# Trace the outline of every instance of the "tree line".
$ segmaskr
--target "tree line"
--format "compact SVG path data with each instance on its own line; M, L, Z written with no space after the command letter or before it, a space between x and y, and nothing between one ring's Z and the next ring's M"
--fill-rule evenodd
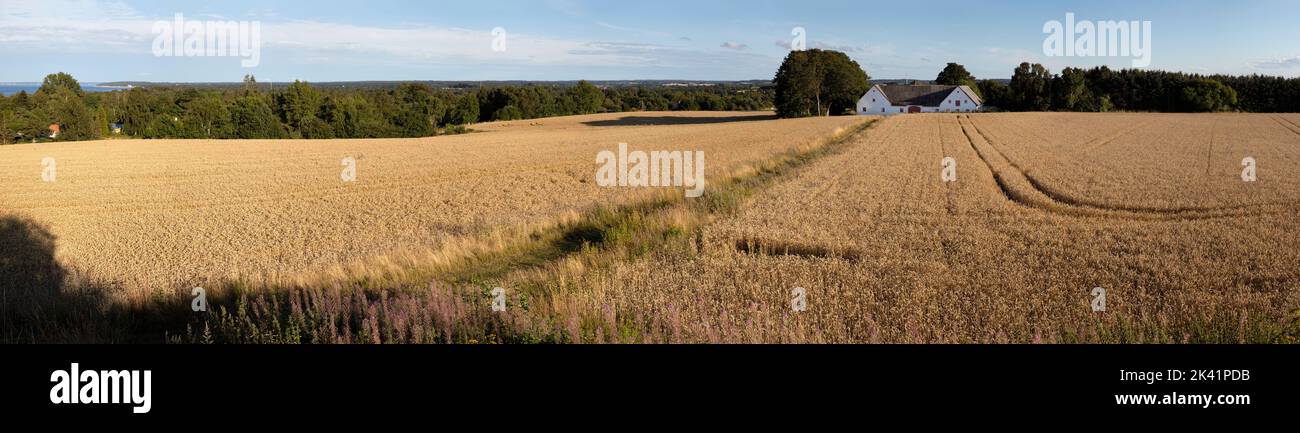
M1042 65L1025 62L1014 69L1011 80L977 80L961 64L949 63L933 80L934 84L967 85L980 95L987 108L1011 111L1074 111L1085 112L1126 111L1166 112L1300 112L1300 79L1258 75L1241 76L1192 74L1154 70L1126 69L1116 71L1104 66L1088 69L1066 68L1056 75ZM775 78L775 101L777 113L782 117L854 114L856 102L869 88L867 72L841 52L816 50L791 52L779 68Z
M1104 66L1088 69L1066 68L1059 74L1053 74L1040 64L1023 63L1015 69L1011 81L1007 85L991 80L980 80L978 85L986 103L998 108L1013 111L1070 111L1093 112L1114 111L1167 112L1212 112L1231 111L1264 113L1271 112L1300 112L1300 78L1288 78L1255 74L1242 76L1193 74L1155 70L1125 69L1116 71Z
M769 86L719 85L682 87L638 86L600 88L583 80L574 85L508 85L472 88L435 88L423 83L407 83L385 88L318 88L300 80L272 91L260 90L254 76L245 77L244 85L215 89L188 87L143 87L100 93L86 93L68 73L47 75L38 91L0 98L0 144L48 136L51 123L61 125L57 140L88 140L114 135L113 126L120 126L120 135L142 138L193 138L232 139L309 138L313 139L419 137L466 132L466 126L479 122L513 120L607 112L656 111L750 111L771 109L773 89Z
M1116 71L1104 66L1088 69L1066 68L1056 75L1040 64L1021 63L1015 70L1009 83L1005 85L995 81L985 80L979 82L979 89L987 104L1001 109L1013 111L1069 111L1094 112L1115 111L1184 112L1214 112L1227 111L1268 112L1297 111L1294 101L1279 101L1263 98L1261 92L1270 93L1291 91L1300 97L1300 80L1258 76L1211 76L1154 70L1127 69Z

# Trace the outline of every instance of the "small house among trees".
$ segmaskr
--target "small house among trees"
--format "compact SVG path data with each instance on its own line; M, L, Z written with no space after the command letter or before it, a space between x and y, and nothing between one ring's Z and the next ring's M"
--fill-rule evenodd
M979 95L967 85L885 85L879 84L871 87L857 102L857 114L892 115L910 113L949 112L972 112L981 110L983 102Z

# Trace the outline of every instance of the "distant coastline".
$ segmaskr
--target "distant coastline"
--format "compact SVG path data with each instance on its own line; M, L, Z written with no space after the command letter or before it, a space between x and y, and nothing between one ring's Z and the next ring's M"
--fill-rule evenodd
M18 82L16 83L0 83L0 94L6 96L11 96L25 90L29 94L36 92L42 84L38 82ZM113 83L85 83L81 86L84 92L106 92L116 90L124 90L130 88L128 85L117 85Z

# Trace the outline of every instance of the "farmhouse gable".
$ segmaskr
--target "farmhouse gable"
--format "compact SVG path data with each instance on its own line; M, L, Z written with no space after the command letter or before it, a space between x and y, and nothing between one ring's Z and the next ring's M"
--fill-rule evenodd
M969 112L978 111L984 104L975 91L967 86L935 85L887 85L879 84L874 86L858 101L857 108L858 114L889 115L907 113L932 112Z

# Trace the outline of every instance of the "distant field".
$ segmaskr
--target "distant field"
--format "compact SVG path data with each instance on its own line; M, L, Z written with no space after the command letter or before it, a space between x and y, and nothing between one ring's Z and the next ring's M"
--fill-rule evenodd
M0 146L0 213L45 227L53 238L58 264L99 286L116 287L142 293L211 283L222 278L291 277L398 254L419 256L439 249L448 239L515 226L545 224L600 204L611 204L646 193L642 188L600 188L594 184L596 153L627 142L632 150L704 150L708 177L822 138L860 118L773 119L761 113L644 113L568 117L476 125L480 133L419 139L253 141L177 140L127 140ZM357 182L344 184L340 178L343 157L357 159ZM56 159L56 182L44 182L41 176L43 157Z

